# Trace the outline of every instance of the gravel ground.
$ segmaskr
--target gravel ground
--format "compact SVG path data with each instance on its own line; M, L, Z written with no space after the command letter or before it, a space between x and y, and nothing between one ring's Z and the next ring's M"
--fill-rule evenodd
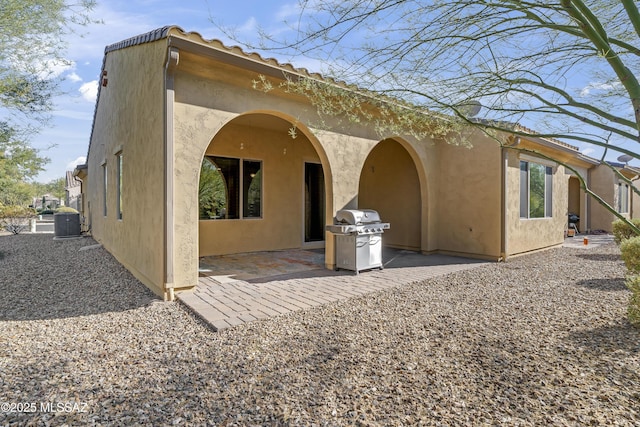
M0 236L0 425L336 425L609 425L640 426L640 330L632 328L624 317L629 294L623 283L624 268L616 246L586 249L560 248L423 282L248 324L214 333L178 303L162 303L102 249L78 250L96 243L88 238L58 242L49 235Z

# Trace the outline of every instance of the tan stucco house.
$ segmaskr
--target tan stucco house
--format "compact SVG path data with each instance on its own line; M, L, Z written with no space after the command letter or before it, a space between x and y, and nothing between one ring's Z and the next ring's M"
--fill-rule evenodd
M392 224L383 237L384 245L426 253L442 253L497 260L563 243L569 208L587 219L588 202L576 181L564 167L530 153L504 148L479 132L472 134L473 149L452 145L443 140L420 140L402 135L377 135L368 123L315 130L316 110L305 98L276 89L266 92L253 89L253 83L260 75L276 81L308 72L208 40L175 27L166 27L106 47L101 74L101 80L86 164L75 171L82 183L82 212L86 229L129 270L156 293L172 300L174 290L193 287L198 281L198 261L200 256L297 248L325 248L326 268L334 268L334 239L325 229L337 211L346 208L368 208L377 210L384 221ZM523 133L508 136L513 146L550 154L587 175L598 163L579 153L577 147ZM209 197L206 208L201 203L210 186L221 186L225 201Z
M640 213L640 200L638 195L631 191L630 186L627 182L621 179L612 169L613 166L619 173L632 182L636 180L640 177L640 171L636 168L620 163L609 162L609 166L604 164L600 164L592 169L589 176L590 180L590 187L610 205L627 218L636 218ZM611 231L611 223L616 219L613 214L594 201L590 201L591 205L589 210L590 216L587 227L591 230L600 230Z
M72 171L66 171L65 176L65 205L74 209L79 210L81 209L81 181L77 179Z

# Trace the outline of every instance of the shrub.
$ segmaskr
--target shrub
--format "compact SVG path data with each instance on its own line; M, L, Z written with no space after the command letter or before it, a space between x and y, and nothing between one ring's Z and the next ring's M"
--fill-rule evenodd
M625 283L631 292L627 310L629 321L635 326L640 327L640 240L640 236L624 239L620 245L621 256L626 266L630 273Z
M630 273L635 274L640 274L640 236L624 239L620 245L621 256L626 266Z
M635 275L628 278L625 283L631 292L631 294L627 311L629 320L633 325L640 328L640 276Z
M57 209L56 209L55 213L77 213L79 212L75 209L70 207L64 206Z
M636 235L636 233L630 228L628 224L618 219L612 223L612 232L614 236L614 241L619 245L625 240ZM640 218L630 219L631 223L640 228Z
M18 234L29 226L29 219L35 217L35 211L32 209L20 206L10 205L8 206L3 206L0 210L0 227L4 228L8 231L14 234Z

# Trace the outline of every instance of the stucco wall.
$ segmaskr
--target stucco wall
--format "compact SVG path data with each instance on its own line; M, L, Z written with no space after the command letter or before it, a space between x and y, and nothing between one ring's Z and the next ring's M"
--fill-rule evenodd
M640 195L638 195L635 191L631 191L630 200L631 218L640 218ZM640 185L640 180L639 182L637 179L633 181L633 183L636 188Z
M241 70L230 70L226 67L208 70L215 78L210 79L194 73L179 72L176 77L175 130L175 172L176 188L183 189L175 194L175 230L176 286L190 286L197 277L197 254L221 253L303 246L301 175L305 161L322 162L326 187L326 222L331 223L335 210L358 207L358 189L361 171L367 155L379 141L371 137L370 130L355 128L347 134L326 130L314 130L309 125L318 121L314 108L276 91L266 94L251 88L251 80L258 77ZM209 146L212 153L265 160L265 197L268 189L270 201L265 201L264 219L258 220L224 221L226 227L210 222L199 222L197 210L197 185L202 157ZM288 123L277 131L261 129L239 129L252 126L248 117L266 115L283 118ZM333 242L331 234L327 234L326 249L326 263L330 266L333 262ZM300 135L293 141L286 131L295 123ZM250 242L241 238L254 233L260 238ZM238 138L246 138L246 143L240 151ZM232 73L233 78L225 79L224 72ZM280 212L283 208L288 211L283 217Z
M581 194L580 183L577 178L574 177L569 179L568 209L568 212L573 213L580 216L581 210Z
M158 294L162 294L163 278L163 187L164 183L163 138L163 69L165 41L126 48L107 54L105 65L107 86L101 88L88 159L88 178L85 191L86 200L85 215L90 216L91 235L98 241L138 278ZM123 217L120 221L116 216L116 154L121 151L123 155ZM107 216L104 216L102 164L107 166L108 179Z
M383 221L391 223L391 228L383 234L383 243L388 246L413 250L421 250L421 188L415 163L407 151L399 142L392 140L385 140L376 145L367 158L361 173L359 189L358 204L360 209L373 209L378 211Z
M166 135L174 153L166 172L175 190L165 207L164 118L164 69L167 39L114 51L106 56L107 87L102 88L88 162L87 207L94 237L134 274L159 294L163 292L165 247L172 248L168 256L175 288L195 286L198 276L198 256L251 251L304 247L303 192L304 162L322 163L326 188L325 223L330 223L336 210L347 208L374 208L393 228L384 236L385 244L428 252L436 251L497 259L502 255L504 161L497 143L477 133L471 139L474 148L457 147L445 143L376 135L370 123L342 123L339 118L329 118L321 131L315 107L297 95L290 94L277 87L265 93L251 87L259 74L236 65L253 66L236 57L226 65L215 60L221 53L208 57L180 50L175 77L175 100L166 109L174 132ZM201 162L205 154L263 161L263 215L262 219L200 221L198 217L198 184ZM566 222L569 181L562 168L554 168L554 213L552 219L526 220L519 219L519 172L518 153L509 152L506 176L506 244L507 254L520 253L561 243ZM123 191L124 219L116 219L116 152L124 154ZM102 216L102 163L109 171L108 216ZM326 265L334 264L332 235L326 234ZM173 211L167 222L171 228L166 243L164 209ZM293 140L287 132L295 125L299 136Z
M592 190L611 206L615 208L616 204L616 185L617 180L613 172L607 165L600 165L591 170L590 181L590 185ZM591 209L590 226L591 230L604 230L609 232L613 229L611 225L614 219L614 215L596 201L592 199L591 204Z
M199 256L268 250L274 250L301 247L303 239L304 169L304 161L319 163L319 158L309 140L302 135L294 140L287 133L287 123L279 131L235 125L231 122L218 133L205 154L255 160L260 160L262 164L262 183L263 187L262 218L218 220L200 220L199 225ZM280 122L280 120L272 116L271 121Z
M588 207L589 202L586 193L580 186L580 181L570 171L569 178L567 214L572 213L579 215L580 219L577 225L581 233L589 231L590 215ZM576 167L576 169L585 180L587 179L589 171L585 168Z
M529 157L523 158L521 153L511 150L507 150L508 165L507 172L507 189L506 193L507 213L506 250L507 256L514 255L555 245L561 244L564 239L564 232L567 222L568 186L568 177L563 166L553 166L552 210L552 217L540 218L520 218L520 174L519 163L521 159L533 162L537 161ZM541 159L540 163L547 165L547 160Z
M439 144L438 163L439 180L437 186L436 196L438 203L438 249L447 252L479 256L497 259L500 257L501 243L501 152L497 143L482 136L479 132L470 136L471 148L443 143Z

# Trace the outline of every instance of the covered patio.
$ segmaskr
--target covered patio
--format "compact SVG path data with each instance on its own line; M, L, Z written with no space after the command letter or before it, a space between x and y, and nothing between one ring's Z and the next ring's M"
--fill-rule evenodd
M417 282L433 277L481 266L488 263L480 260L442 255L424 255L413 251L384 248L383 253L384 270L377 269L361 272L358 276L352 271L341 270L335 271L324 268L324 249L270 251L206 257L200 258L199 284L192 290L179 292L176 297L217 330L261 319L395 287Z

